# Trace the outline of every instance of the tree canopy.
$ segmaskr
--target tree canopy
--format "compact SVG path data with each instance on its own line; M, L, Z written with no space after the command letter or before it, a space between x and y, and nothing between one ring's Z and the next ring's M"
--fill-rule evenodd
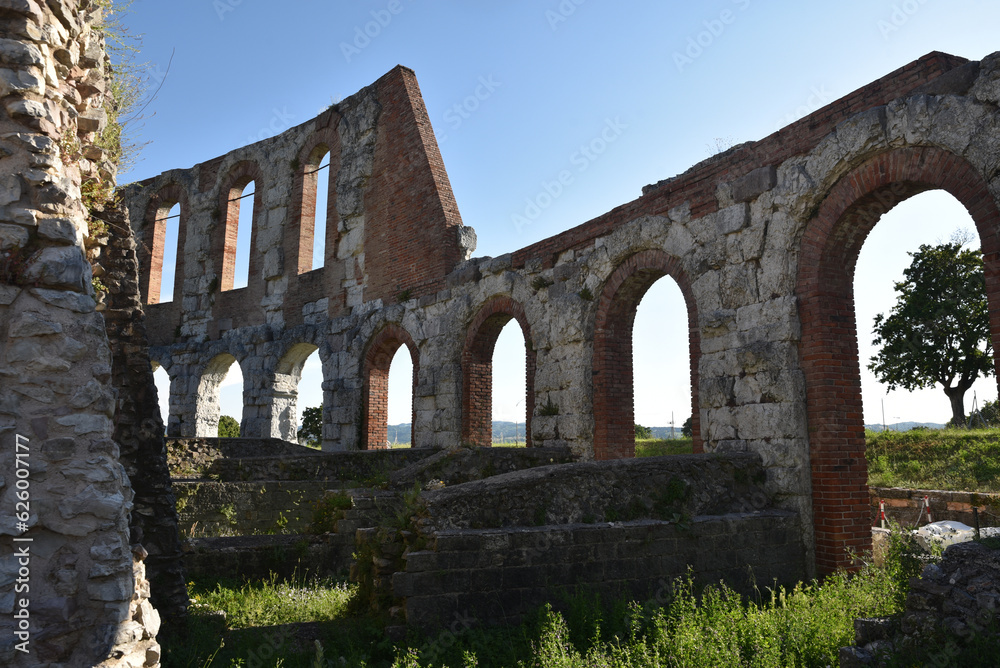
M305 408L302 415L303 422L297 433L298 439L300 443L314 447L319 447L322 443L322 406Z
M909 391L941 385L951 404L953 424L964 423L964 395L979 375L988 376L994 373L982 256L979 250L963 249L964 239L958 238L953 242L936 245L921 245L918 251L909 255L914 259L904 273L904 280L895 284L898 299L887 317L881 313L875 316L873 345L879 349L867 366L890 391L900 387Z
M238 438L240 435L240 423L234 418L227 415L222 415L219 420L218 429L218 436L221 438Z

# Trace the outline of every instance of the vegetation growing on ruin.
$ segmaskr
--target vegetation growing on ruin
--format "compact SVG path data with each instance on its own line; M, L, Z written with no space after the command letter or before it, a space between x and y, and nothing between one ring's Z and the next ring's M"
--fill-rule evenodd
M723 585L700 589L688 578L680 578L646 602L617 601L607 606L587 594L542 607L534 617L515 627L472 628L477 619L427 637L411 631L402 642L390 643L377 619L348 616L352 587L328 580L305 588L276 581L244 586L208 581L191 583L193 605L189 643L167 648L164 666L227 666L231 665L294 666L363 666L369 668L490 667L689 666L836 666L838 647L853 644L853 619L897 613L909 579L923 563L905 558L908 547L898 542L888 553L886 568L867 566L857 575L836 574L822 581L771 590L761 582L753 601L747 601ZM273 629L255 629L256 633L228 633L224 648L219 648L223 622L216 610L225 612L225 627L236 629L310 620L328 620L314 629L314 643L296 644Z

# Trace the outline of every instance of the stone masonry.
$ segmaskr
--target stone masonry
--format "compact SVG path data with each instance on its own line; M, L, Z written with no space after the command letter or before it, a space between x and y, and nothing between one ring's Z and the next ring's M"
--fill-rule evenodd
M134 492L120 458L113 421L117 406L112 377L112 358L103 317L97 310L87 249L98 243L81 196L82 183L114 183L115 164L98 142L106 123L107 61L102 34L92 27L101 20L101 8L91 0L6 0L0 3L0 664L7 666L159 666L159 615L150 603L142 546L130 542L129 518Z
M171 376L169 434L184 437L212 436L218 419L218 383L235 360L244 374L243 436L290 438L296 385L306 356L318 350L324 372L324 449L371 449L384 444L385 374L393 354L404 344L414 361L414 440L419 447L479 443L489 414L490 352L502 325L515 318L524 334L527 357L526 412L533 446L567 446L583 458L626 458L633 453L631 326L638 302L651 284L667 274L678 283L687 303L695 451L757 453L763 461L766 491L783 510L797 512L810 573L848 565L847 549L863 550L871 543L853 290L853 268L863 241L881 215L909 196L939 187L966 205L982 238L994 349L1000 351L1000 53L976 63L935 51L760 140L736 146L674 177L644 188L641 196L575 228L498 258L469 258L476 235L462 224L413 73L401 67L306 124L189 169L172 170L124 192L139 238L143 295L158 294L167 211L180 203L177 279L171 303L149 304L152 358ZM240 194L252 179L254 185L250 275L247 287L231 290ZM311 266L312 238L324 216L314 208L317 177L329 183L324 267ZM327 151L332 155L329 174L314 171Z

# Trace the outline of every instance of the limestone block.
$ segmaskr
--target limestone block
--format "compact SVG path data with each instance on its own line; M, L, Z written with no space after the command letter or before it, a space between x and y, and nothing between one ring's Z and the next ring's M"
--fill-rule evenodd
M91 268L80 249L75 247L49 247L43 248L39 256L29 267L26 273L27 279L37 281L48 287L63 288L81 292L87 292L91 276Z
M0 224L0 251L4 251L12 249L21 248L27 245L29 238L28 230L23 227L15 225Z
M7 334L11 338L42 336L60 333L63 331L62 325L47 318L37 313L29 311L25 311L15 318L11 323Z
M740 203L720 210L716 215L715 222L716 229L720 235L730 234L738 231L745 227L749 222L749 206L745 203Z
M995 105L1000 105L1000 53L994 53L984 58L980 62L979 74L972 88L971 94L978 100Z
M0 39L0 59L7 63L25 66L42 66L46 63L43 58L41 50L35 45L21 41L12 39Z
M800 438L806 435L806 420L804 403L792 403L754 404L743 406L737 406L732 409L735 423L738 427L739 437L747 439L784 438Z
M751 263L731 264L723 267L720 288L723 307L729 309L742 307L747 304L753 304L759 300L756 265Z

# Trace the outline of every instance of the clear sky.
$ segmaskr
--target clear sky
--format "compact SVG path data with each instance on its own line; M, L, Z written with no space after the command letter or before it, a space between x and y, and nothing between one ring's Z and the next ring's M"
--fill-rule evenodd
M639 195L643 185L677 174L731 144L762 138L787 123L935 49L976 60L1000 48L1000 2L967 0L845 0L835 3L747 0L697 2L602 0L363 1L136 0L126 23L143 36L142 60L148 61L151 83L163 86L134 127L136 139L146 143L136 166L120 178L123 183L207 160L305 121L402 63L416 71L464 222L478 231L478 255L497 256L573 227ZM636 321L636 420L655 427L682 422L690 413L684 310L678 289L663 278L642 301ZM892 287L919 244L947 240L956 227L973 228L961 205L930 193L889 213L868 239L859 262L857 302L863 361L874 314L888 311L894 300ZM881 422L881 401L884 397L886 420L945 421L951 413L940 389L912 395L885 392L868 376L864 386L866 423ZM523 342L510 326L497 346L494 418L523 420ZM408 370L398 356L390 374L390 423L409 422ZM579 148L599 135L608 122L621 129L613 143L584 165L572 161ZM570 168L574 179L546 208L530 209L543 184ZM312 364L300 385L300 407L320 404L318 369ZM239 375L235 366L222 393L223 413L240 416ZM997 398L992 379L976 387L980 400Z

